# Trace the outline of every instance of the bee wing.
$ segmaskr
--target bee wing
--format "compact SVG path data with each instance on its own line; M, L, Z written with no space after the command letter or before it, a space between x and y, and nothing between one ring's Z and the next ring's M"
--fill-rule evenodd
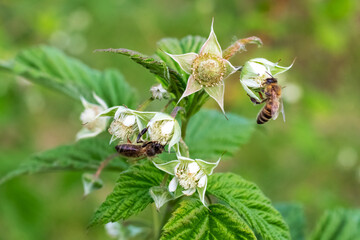
M280 110L282 114L283 118L284 123L285 121L285 117L284 106L283 101L284 100L280 99Z
M274 96L273 104L271 106L271 111L272 119L275 120L276 120L278 116L281 103L279 98L275 97Z

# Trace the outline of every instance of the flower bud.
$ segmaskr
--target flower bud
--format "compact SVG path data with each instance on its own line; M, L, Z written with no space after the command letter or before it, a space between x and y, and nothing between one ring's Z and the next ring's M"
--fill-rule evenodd
M154 99L158 99L160 100L164 98L165 99L167 99L169 97L168 93L163 87L161 84L159 84L152 86L150 89L151 95L152 93L152 98Z
M81 99L82 103L85 109L84 110L81 114L80 117L83 127L78 133L76 137L77 139L78 140L83 138L92 137L97 135L103 131L105 130L107 123L107 119L106 117L98 118L97 116L103 111L107 108L106 103L100 98L96 95L94 93L94 96L95 100L100 104L98 105L87 102L82 96Z

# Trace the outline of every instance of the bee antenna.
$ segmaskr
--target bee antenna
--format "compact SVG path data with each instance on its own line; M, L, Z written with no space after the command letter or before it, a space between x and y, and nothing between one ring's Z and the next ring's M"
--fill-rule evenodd
M270 77L274 78L269 72L265 71Z

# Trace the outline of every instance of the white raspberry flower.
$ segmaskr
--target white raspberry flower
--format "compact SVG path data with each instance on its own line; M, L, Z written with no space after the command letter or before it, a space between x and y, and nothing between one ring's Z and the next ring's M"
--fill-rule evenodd
M178 156L178 159L161 164L154 163L155 166L161 170L165 171L169 174L174 175L174 178L170 181L168 189L169 189L169 192L175 192L180 185L183 194L188 196L193 194L197 190L200 199L205 206L205 195L207 184L207 177L213 173L213 169L219 164L220 158L216 163L207 162L203 160L199 159L194 160L186 157Z
M112 121L108 130L112 136L110 142L110 143L120 138L120 142L125 142L134 140L142 129L145 128L146 124L155 114L155 112L145 112L137 111L121 106L116 106L106 110L99 114L99 117L104 116L109 116L113 117L113 121Z
M276 76L281 73L285 72L291 68L293 64L288 67L279 66L278 63L274 63L267 60L263 58L256 58L250 60L245 63L241 71L240 78L240 82L247 93L250 97L254 98L259 101L261 100L258 97L253 91L260 91L261 88L263 88L263 84L266 79L272 76Z
M95 94L93 94L95 100L96 100L98 104L99 105L90 103L87 101L82 97L80 98L83 105L85 109L81 114L80 117L83 127L77 134L76 137L77 140L84 138L91 137L93 137L105 130L107 123L107 118L104 117L100 118L97 117L100 113L106 109L107 109L107 106L105 102L99 97Z
M223 58L221 46L219 44L213 29L213 22L212 22L210 35L202 47L199 53L190 53L175 55L167 53L170 57L174 59L186 73L190 74L185 91L179 100L180 101L185 97L190 95L202 89L204 89L219 105L222 111L224 112L224 89L225 91L224 81L227 77L238 70L227 60Z

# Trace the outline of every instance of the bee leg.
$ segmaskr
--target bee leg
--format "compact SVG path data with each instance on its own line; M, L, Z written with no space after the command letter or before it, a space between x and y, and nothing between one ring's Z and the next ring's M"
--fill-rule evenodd
M263 103L258 101L258 100L254 98L249 95L248 95L252 103L256 104L260 104Z
M140 140L143 135L147 132L148 128L147 126L146 128L142 129L140 133L138 134L136 142L139 143L143 142L144 141Z
M264 98L261 92L259 92L260 99L263 100Z

